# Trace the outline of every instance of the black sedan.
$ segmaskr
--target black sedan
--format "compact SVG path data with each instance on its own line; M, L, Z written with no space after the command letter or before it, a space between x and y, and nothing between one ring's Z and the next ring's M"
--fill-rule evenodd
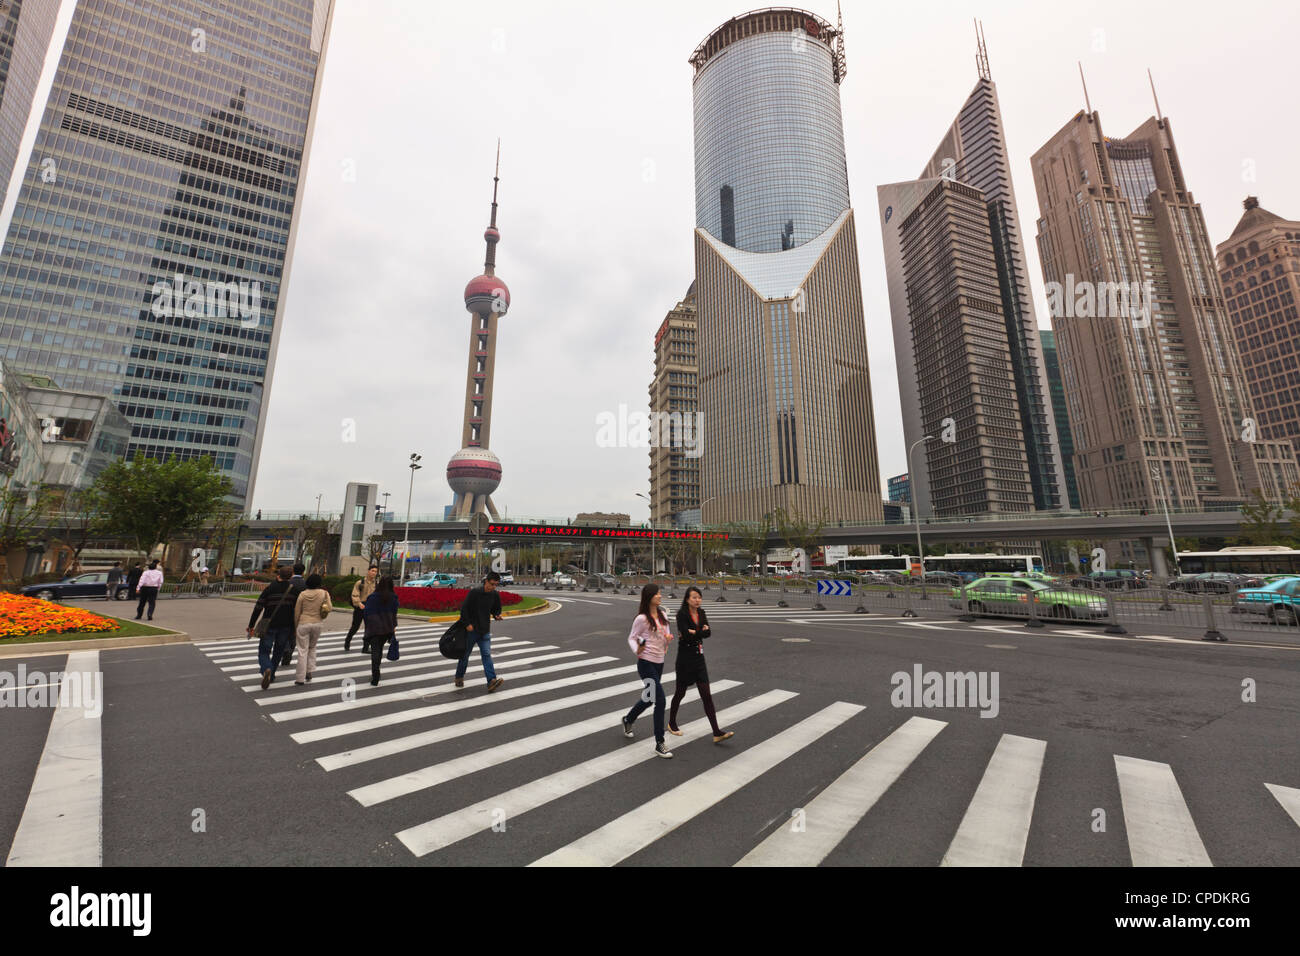
M43 600L60 600L73 597L105 597L108 573L107 571L85 573L65 578L59 581L26 586L19 591L22 595ZM129 592L129 586L124 576L115 588L114 599L125 600Z
M1226 572L1207 572L1202 574L1186 575L1170 582L1168 586L1171 590L1179 590L1200 593L1227 593L1237 590L1261 587L1264 583L1261 578Z

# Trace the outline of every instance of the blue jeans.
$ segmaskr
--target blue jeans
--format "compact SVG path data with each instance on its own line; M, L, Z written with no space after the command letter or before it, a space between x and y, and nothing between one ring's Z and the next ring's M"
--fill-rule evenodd
M495 679L496 675L490 653L490 631L479 636L472 632L468 632L470 641L465 655L458 662L455 674L456 679L462 679L467 671L469 660L475 646L479 649L486 680L489 684Z
M271 670L274 675L276 667L293 640L293 628L268 628L265 635L260 639L258 650L259 671Z
M654 692L654 709L653 718L656 743L664 743L664 735L665 695L661 682L664 664L651 662L638 658L637 665L638 674L644 683L648 681L653 682ZM629 712L626 719L629 724L636 719L650 704L643 692L642 696Z

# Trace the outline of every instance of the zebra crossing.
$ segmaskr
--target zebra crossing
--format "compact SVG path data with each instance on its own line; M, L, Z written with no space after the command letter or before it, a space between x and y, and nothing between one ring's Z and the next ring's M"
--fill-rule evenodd
M817 866L834 853L900 781L916 781L939 758L987 751L949 721L899 713L886 732L868 732L867 705L849 700L821 704L789 689L753 687L728 675L711 683L720 725L738 734L729 742L712 748L710 727L693 692L684 706L680 737L667 737L680 759L658 762L651 751L650 714L638 721L636 743L623 740L618 721L643 687L617 637L582 650L511 636L528 625L517 620L492 639L493 659L506 685L489 695L476 653L461 690L452 685L455 664L436 652L442 624L402 627L402 660L384 663L379 687L369 686L369 657L342 651L343 631L323 635L312 682L294 686L289 668L263 692L251 641L204 641L195 645L270 720L273 730L283 729L360 808L377 815L412 859L434 862L458 845L524 824L531 834L516 862L535 866L616 865L678 837L688 846L693 827L724 803L754 792L776 801L783 783L801 777L782 817L751 820L728 862L741 866ZM946 866L1022 866L1036 810L1044 768L1054 756L1046 740L1006 733L996 741L974 791L948 794L965 807L935 864ZM1213 866L1173 768L1131 753L1112 755L1128 854L1133 865ZM1283 819L1300 826L1300 788L1267 782L1270 805ZM811 755L849 748L847 769L804 780ZM567 810L578 801L601 808L598 817L585 810L577 824ZM544 843L559 820L558 845ZM665 691L673 691L671 665L664 676Z

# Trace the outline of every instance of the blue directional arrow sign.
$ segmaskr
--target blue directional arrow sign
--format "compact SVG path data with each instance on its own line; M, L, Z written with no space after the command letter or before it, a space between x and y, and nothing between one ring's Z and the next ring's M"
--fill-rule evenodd
M851 582L847 580L818 580L818 595L844 596L852 596Z

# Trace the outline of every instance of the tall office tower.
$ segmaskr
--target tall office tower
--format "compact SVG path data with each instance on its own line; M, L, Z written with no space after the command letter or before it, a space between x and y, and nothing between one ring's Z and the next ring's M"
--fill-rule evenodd
M911 499L910 475L905 473L887 479L887 485L888 501L910 503Z
M1257 419L1258 437L1291 441L1300 455L1300 314L1297 310L1297 294L1300 290L1300 221L1288 221L1260 207L1256 196L1244 200L1245 212L1230 237L1216 248L1216 265Z
M849 198L839 90L845 71L842 30L808 12L791 8L769 8L735 17L712 32L692 54L696 180L695 264L700 366L700 406L706 427L701 490L705 524L762 520L778 508L810 520L881 521L882 510L854 218Z
M451 511L453 519L466 519L476 514L489 514L495 519L498 515L490 496L499 486L502 474L501 462L489 448L498 319L508 311L510 300L509 288L495 272L495 250L501 236L496 224L500 150L499 142L489 224L484 233L486 248L484 272L470 281L465 288L464 303L471 317L462 441L462 448L452 456L447 465L447 479L455 495Z
M923 514L1023 510L1022 478L1027 474L1033 510L1058 510L1065 500L1060 453L1025 262L1021 229L995 83L991 79L982 34L978 34L977 83L917 180L880 186L878 192L905 441L909 448L927 433L939 437L945 418L961 419L953 375L969 376L959 392L974 388L975 375L990 383L1005 367L1011 399L978 386L985 413L993 412L999 422L958 421L954 442L919 445L911 463L915 501ZM903 227L918 228L912 213L928 202L927 222L944 216L953 234L944 242L931 235L929 247L905 253ZM962 356L954 369L954 352L939 362L928 347L917 351L914 342L929 343L927 328L943 328L952 336L962 332L947 326L958 313L974 325L964 346L954 339L946 343ZM1024 456L1026 469L1013 465L1005 437L1008 413L1019 436L1014 442ZM942 478L931 478L936 456L945 458ZM931 491L940 485L945 492L942 512ZM910 311L921 300L930 311L925 317ZM952 484L958 469L966 472L960 489ZM944 187L942 181L961 184L969 193ZM982 205L982 224L973 213ZM914 296L923 286L927 290L918 301Z
M1048 381L1051 403L1059 444L1063 475L1070 508L1074 510L1081 509L1073 462L1073 441L1070 431L1064 391L1054 331L1040 329L1039 334L1044 360L1044 365Z
M1157 508L1166 494L1172 506L1195 509L1237 505L1256 487L1269 499L1279 500L1296 473L1295 453L1288 442L1250 441L1249 421L1255 417L1228 321L1228 308L1215 279L1214 261L1200 206L1188 190L1167 118L1153 116L1123 140L1104 136L1098 113L1081 111L1031 157L1041 214L1037 237L1057 341L1082 508Z
M650 408L654 424L650 452L651 512L655 526L680 527L694 526L698 523L700 503L700 455L703 451L702 438L696 431L696 414L698 410L698 371L696 347L697 330L694 282L683 299L667 313L655 336L655 363L654 378L649 388Z
M237 503L252 498L290 268L299 225L298 195L315 120L332 0L80 0L73 10L48 97L38 97L39 127L31 153L17 158L22 180L0 260L0 353L17 370L47 375L64 388L111 395L133 427L127 455L188 459L209 455L232 482Z
M4 207L8 198L8 189L52 38L62 0L0 0L0 208Z

